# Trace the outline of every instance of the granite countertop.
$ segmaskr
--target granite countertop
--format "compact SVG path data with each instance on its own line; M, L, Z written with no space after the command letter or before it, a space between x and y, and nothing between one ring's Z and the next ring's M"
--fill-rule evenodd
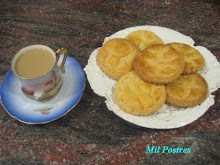
M25 124L9 116L2 106L0 106L0 164L5 165L23 164L27 165L54 164L172 164L207 164L212 165L219 164L220 146L220 116L219 112L220 106L220 90L214 91L215 103L202 117L188 125L177 129L160 130L144 128L134 125L123 120L107 109L105 99L95 94L86 80L86 86L82 98L76 107L60 119L46 124L34 125ZM64 46L68 51L68 55L75 58L84 68L92 51L101 46L104 38L124 28L141 25L153 25L165 27L175 30L194 39L196 45L204 46L212 52L220 62L220 4L218 0L154 0L122 1L116 0L112 1L96 0L56 0L52 1L46 0L22 0L18 1L2 0L0 4L0 48L1 52L0 59L0 84L10 68L12 58L17 51L26 46L34 44L44 44L55 50ZM191 153L145 153L148 146L156 146L174 148L191 148Z

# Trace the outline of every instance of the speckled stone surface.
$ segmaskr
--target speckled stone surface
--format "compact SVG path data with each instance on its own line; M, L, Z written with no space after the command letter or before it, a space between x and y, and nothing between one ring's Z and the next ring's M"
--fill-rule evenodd
M220 90L215 92L215 104L200 118L194 122L181 128L169 130L157 130L138 127L121 119L107 109L104 99L94 94L87 80L86 87L82 98L78 105L62 118L47 124L41 125L28 125L20 122L9 116L7 112L0 105L0 164L5 165L17 165L21 164L30 165L53 164L145 164L181 164L185 165L204 164L215 165L220 163L220 116L219 112L220 106ZM40 0L36 1L30 0L0 0L0 82L2 82L4 76L10 68L10 63L15 53L20 49L25 46L33 44L43 44L48 46L55 50L61 47L67 48L69 52L69 56L74 57L81 65L84 68L92 51L101 45L105 37L110 35L124 28L141 25L156 25L166 27L180 32L193 38L196 44L207 48L220 60L220 4L218 0L153 0L141 0L135 1L127 0L123 1L117 0L110 1L98 0L55 0L51 1L47 0ZM182 148L191 148L191 152L186 154L168 153L145 153L146 146L167 146L171 148L181 147Z

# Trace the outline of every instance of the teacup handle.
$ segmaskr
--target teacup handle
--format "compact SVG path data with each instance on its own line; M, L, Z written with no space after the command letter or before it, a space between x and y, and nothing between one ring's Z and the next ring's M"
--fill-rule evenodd
M67 57L67 50L64 48L60 48L62 49L58 49L55 54L58 62L59 59L61 54L64 54L63 57L60 67L61 72L64 73L65 72L64 67L65 62Z

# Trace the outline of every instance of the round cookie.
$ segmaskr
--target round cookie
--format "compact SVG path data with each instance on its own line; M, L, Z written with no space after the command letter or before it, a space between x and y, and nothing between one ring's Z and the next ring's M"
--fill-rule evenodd
M140 49L135 45L131 42L125 39L116 38L110 40L103 44L97 56L97 62L102 71L111 78L117 80L122 76L132 70L132 65L134 60L138 53L140 53Z
M179 78L170 84L169 83L166 87L167 97L167 102L173 105L181 107L189 107L197 105L203 102L205 99L207 95L208 91L208 86L205 80L200 74L196 73L195 74L183 75L179 76L181 77Z
M163 85L157 85L149 83L144 81L133 71L132 71L121 77L115 86L114 93L114 97L117 104L122 110L130 114L137 115L148 115L154 113L160 109L165 102L166 101L166 97L165 86Z
M155 84L167 84L173 81L179 77L182 73L184 68L184 61L182 56L174 49L171 46L163 44L158 44L156 45L152 45L143 50L141 54L137 56L133 64L134 71L144 80Z
M154 33L150 31L144 30L137 30L127 35L126 38L127 40L131 41L141 49L139 50L142 50L151 45L156 44L163 44L163 41Z
M184 69L183 74L189 74L194 73L202 69L205 65L205 61L203 57L200 53L199 51L192 47L188 45L181 43L171 43L168 45L170 45L176 50L183 56L185 62L185 66Z

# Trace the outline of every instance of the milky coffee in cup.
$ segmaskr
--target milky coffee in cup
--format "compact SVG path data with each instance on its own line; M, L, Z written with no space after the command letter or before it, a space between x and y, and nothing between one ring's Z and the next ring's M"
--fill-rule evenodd
M58 50L55 54L51 48L43 45L32 45L22 49L17 53L13 59L12 64L12 70L21 83L21 89L25 95L32 99L37 100L45 100L50 98L56 95L59 91L62 86L63 82L63 78L62 78L66 56L67 51L63 48ZM64 54L62 61L61 66L57 66L57 62L60 56L60 54Z
M15 64L15 72L21 77L30 79L34 79L45 75L52 70L53 66L55 65L56 59L51 52L50 53L47 49L37 48L33 48L35 49L28 50L25 52L23 52L17 60Z

